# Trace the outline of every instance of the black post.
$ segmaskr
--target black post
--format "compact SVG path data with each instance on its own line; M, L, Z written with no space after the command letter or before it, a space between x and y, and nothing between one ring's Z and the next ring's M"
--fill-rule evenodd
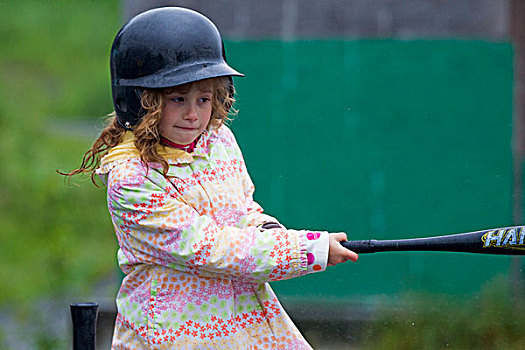
M96 336L96 327L98 304L94 302L87 302L83 303L74 303L70 305L73 327L73 350L95 350Z

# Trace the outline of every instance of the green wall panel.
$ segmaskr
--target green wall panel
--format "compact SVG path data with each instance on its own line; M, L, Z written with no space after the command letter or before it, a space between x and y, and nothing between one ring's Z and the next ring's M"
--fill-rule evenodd
M512 163L511 149L512 119L512 46L508 43L451 40L431 41L361 40L349 41L243 42L228 41L226 45L229 62L247 76L235 80L240 113L232 124L256 187L255 199L269 212L289 227L346 231L352 239L390 239L445 234L511 225ZM483 283L494 276L508 271L510 258L446 253L385 253L361 256L359 261L330 268L326 272L271 284L282 296L338 298L366 295L389 295L416 290L457 294L477 291Z

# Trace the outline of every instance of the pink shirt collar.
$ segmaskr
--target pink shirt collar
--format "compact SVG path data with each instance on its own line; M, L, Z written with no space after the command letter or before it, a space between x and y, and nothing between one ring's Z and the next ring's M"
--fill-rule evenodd
M167 146L183 150L187 152L188 153L192 153L197 143L198 138L191 143L186 145L177 144L162 136L160 138L160 143L166 146Z

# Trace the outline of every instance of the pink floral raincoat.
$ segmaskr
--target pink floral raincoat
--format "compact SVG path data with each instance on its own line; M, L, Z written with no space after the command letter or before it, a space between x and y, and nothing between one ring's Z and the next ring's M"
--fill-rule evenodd
M141 163L138 152L134 146L132 133L128 132L121 143L112 149L103 159L97 172L107 184L108 206L119 243L118 260L125 277L117 297L118 314L115 326L112 349L311 349L287 315L267 282L291 278L325 269L328 255L328 234L324 232L301 231L282 228L262 229L261 224L278 220L265 214L253 198L254 187L248 174L242 155L233 135L225 125L216 131L203 133L191 155L179 149L159 146L158 151L169 163L168 177L162 176L162 169L154 164L147 167Z

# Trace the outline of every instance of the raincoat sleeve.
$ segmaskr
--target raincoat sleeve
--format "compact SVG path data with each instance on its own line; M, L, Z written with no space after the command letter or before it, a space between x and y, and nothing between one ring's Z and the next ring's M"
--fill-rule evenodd
M234 157L241 160L242 168L241 172L242 176L242 181L248 205L248 226L254 226L262 229L264 223L276 223L284 227L277 219L267 214L263 213L263 209L253 198L255 187L250 177L244 161L242 153L232 132L227 128L223 128L223 134L228 140L227 142L231 147ZM326 269L328 257L328 236L313 232L307 233L307 245L306 249L307 261L307 269L308 273L322 271Z
M147 168L138 160L120 164L110 172L108 180L108 204L119 242L119 262L125 274L137 264L160 265L202 276L243 280L256 283L292 278L311 272L320 271L325 268L327 252L321 254L318 268L313 268L317 258L311 255L317 250L311 247L316 246L320 252L327 249L328 234L324 232L317 232L282 229L261 230L252 226L241 227L225 226L221 227L209 216L201 215L191 206L186 203L184 199L159 172Z
M264 213L262 208L253 198L255 187L250 177L241 151L232 133L227 128L226 137L228 137L232 152L234 157L241 160L240 164L242 168L241 173L243 186L248 208L247 222L247 226L261 227L265 223L274 222L272 223L277 223L283 226L276 218Z

